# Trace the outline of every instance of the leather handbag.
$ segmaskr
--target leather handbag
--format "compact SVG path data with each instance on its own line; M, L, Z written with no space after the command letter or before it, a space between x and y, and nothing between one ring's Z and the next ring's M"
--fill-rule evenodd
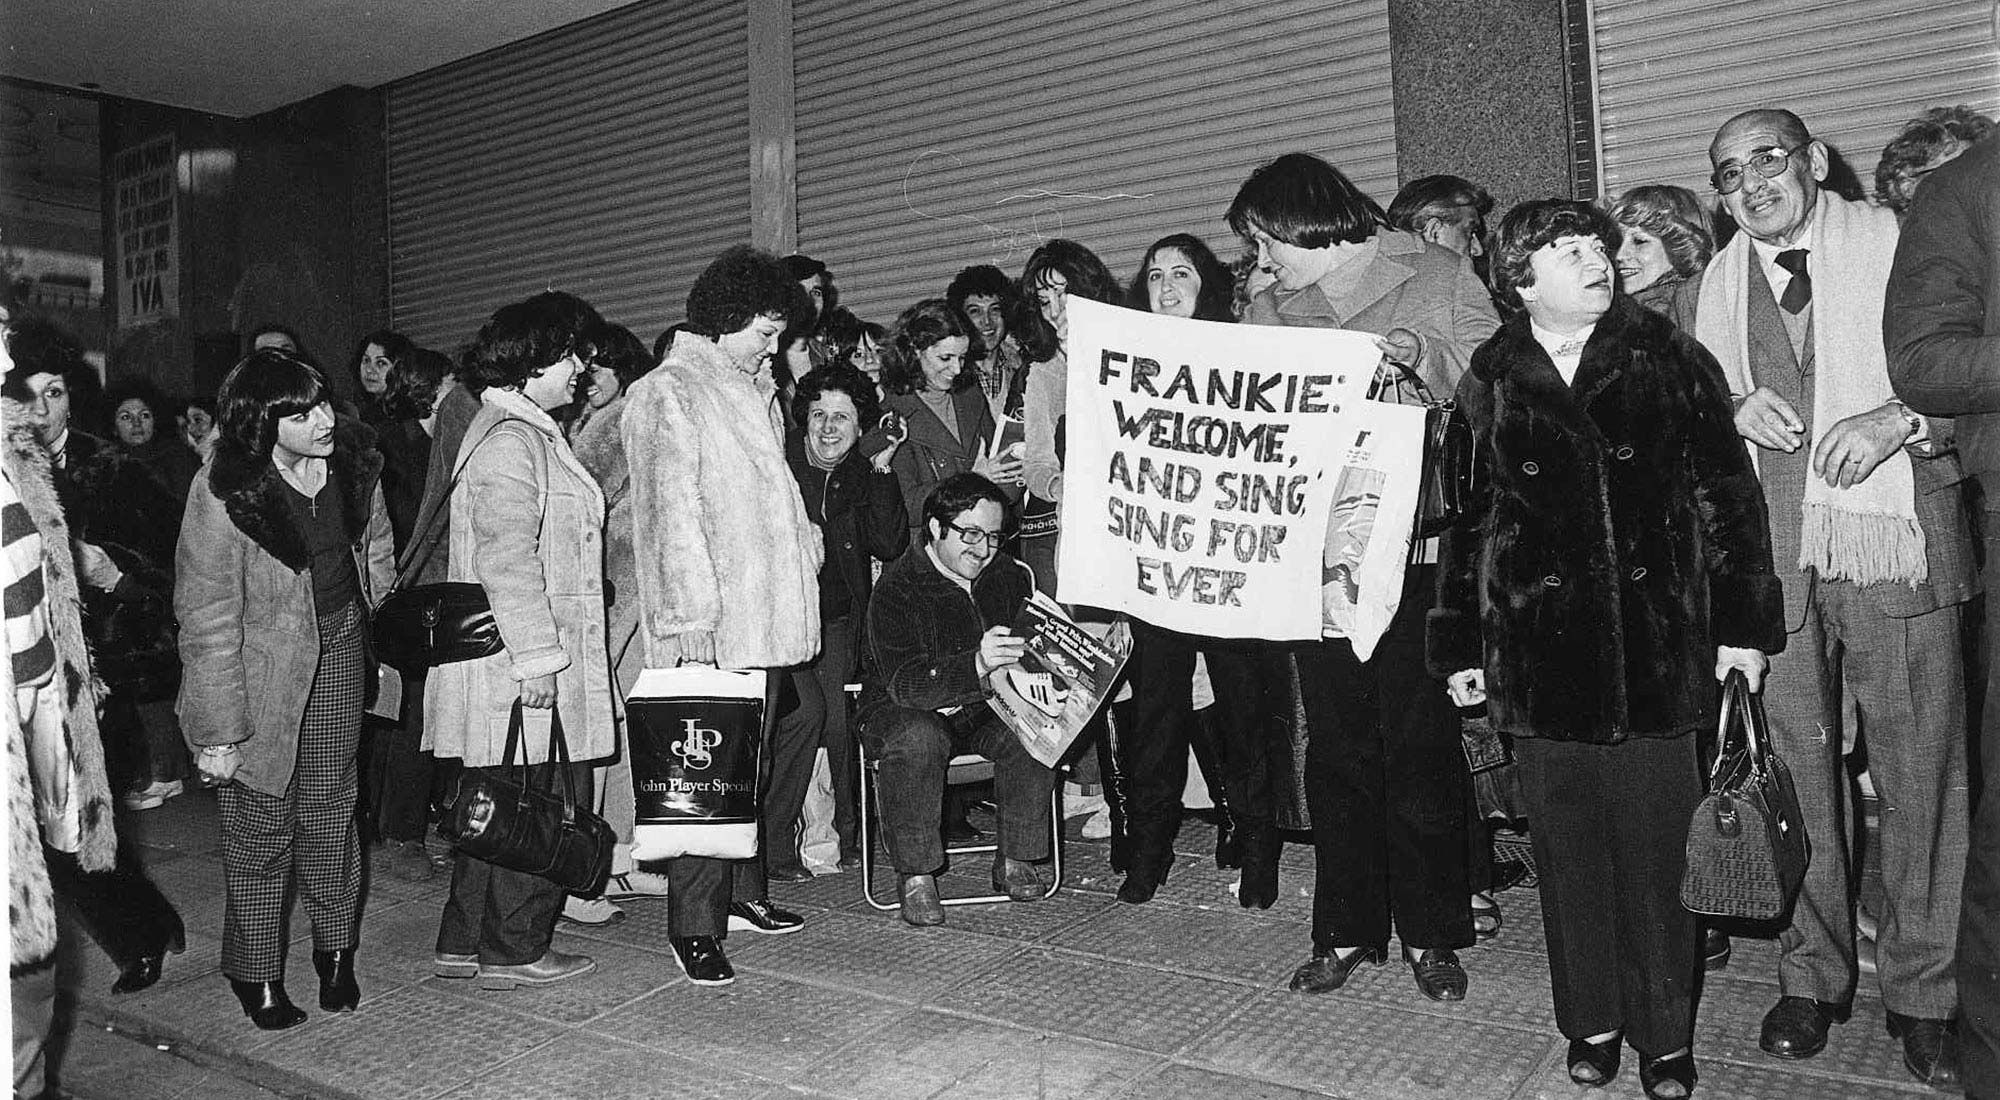
M552 711L548 761L560 775L559 790L540 789L531 782L525 760L516 769L516 752L522 752L523 705L518 699L513 703L503 761L500 770L468 769L461 776L455 800L437 830L463 854L519 872L541 876L577 895L599 895L608 880L616 837L608 823L576 800L567 746L559 715Z
M502 652L503 642L483 586L475 582L444 582L410 585L430 560L445 535L441 520L464 465L462 461L450 484L418 526L419 534L400 565L394 582L372 614L370 625L371 650L376 660L406 675L420 675L431 667L477 659Z
M1418 404L1425 409L1422 478L1414 527L1413 552L1422 539L1433 537L1459 524L1471 493L1474 446L1470 424L1457 412L1454 398L1438 399L1412 366L1395 363L1396 376L1380 376L1371 397L1395 400L1399 404ZM1406 389L1414 401L1399 400Z
M1710 791L1692 814L1686 848L1686 868L1681 890L1682 906L1697 915L1775 921L1786 913L1796 897L1810 858L1810 845L1789 771L1772 749L1761 696L1751 692L1741 671L1732 671L1725 684L1717 740L1717 755L1709 780Z

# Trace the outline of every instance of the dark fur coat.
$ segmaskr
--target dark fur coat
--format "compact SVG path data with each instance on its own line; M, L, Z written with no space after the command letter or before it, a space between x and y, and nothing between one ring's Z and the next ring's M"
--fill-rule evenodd
M1477 351L1456 395L1475 437L1477 485L1468 522L1442 540L1438 603L1428 618L1427 656L1437 675L1483 667L1494 726L1515 735L1611 744L1630 736L1673 736L1715 722L1717 645L1777 651L1784 645L1780 583L1773 573L1765 504L1716 361L1691 336L1621 296L1596 325L1572 385L1565 385L1523 315L1512 319Z

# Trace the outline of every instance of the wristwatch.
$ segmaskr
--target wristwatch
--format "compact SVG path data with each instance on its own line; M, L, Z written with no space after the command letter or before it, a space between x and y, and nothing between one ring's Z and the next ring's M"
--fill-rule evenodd
M1892 399L1889 403L1899 411L1908 428L1904 441L1905 446L1916 440L1924 432L1925 422L1923 418L1911 410L1899 400Z

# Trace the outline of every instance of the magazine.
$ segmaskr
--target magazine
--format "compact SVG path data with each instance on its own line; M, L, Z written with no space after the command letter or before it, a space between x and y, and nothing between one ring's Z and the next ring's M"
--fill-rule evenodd
M1030 596L1013 626L1014 633L1025 640L1027 650L1019 663L993 676L991 706L1037 760L1052 768L1064 757L1081 730L1113 692L1132 648L1129 624L1120 619L1100 636L1091 628L1075 623L1054 600L1038 591Z

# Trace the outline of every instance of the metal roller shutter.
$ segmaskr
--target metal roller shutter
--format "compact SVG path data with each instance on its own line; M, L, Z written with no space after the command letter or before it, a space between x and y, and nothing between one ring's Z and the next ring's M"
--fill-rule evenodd
M389 91L388 124L392 310L396 326L426 346L455 349L499 306L550 287L576 293L647 341L683 314L687 289L703 266L724 247L747 240L749 228L746 7L741 3L690 2L634 5L397 82Z
M1707 146L1719 124L1741 110L1764 106L1785 107L1800 115L1817 136L1837 147L1869 191L1881 149L1906 121L1932 106L1967 104L1990 113L2000 106L2000 64L1996 64L1992 0L1593 0L1604 189L1611 194L1648 181L1676 183L1709 195Z
M1049 237L1068 236L1094 249L1121 279L1129 279L1150 242L1172 231L1194 231L1228 260L1240 251L1221 216L1249 170L1283 152L1303 149L1323 155L1385 204L1397 187L1387 0L1276 0L1248 9L1206 0L1083 0L1007 4L961 0L799 0L795 13L797 106L797 201L800 248L832 266L842 301L863 317L886 324L917 298L939 294L960 267L985 261L1017 276L1031 250Z

